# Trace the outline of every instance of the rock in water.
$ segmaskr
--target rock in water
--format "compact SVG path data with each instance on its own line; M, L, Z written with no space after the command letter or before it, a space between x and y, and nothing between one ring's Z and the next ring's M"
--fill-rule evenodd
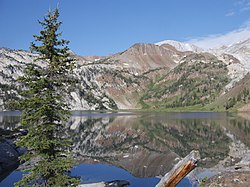
M19 165L19 161L18 156L19 158L20 154L16 147L15 146L11 141L12 140L6 140L4 139L0 144L0 154L1 152L0 159L0 181L1 181L11 172L16 169Z
M116 181L105 182L105 187L127 187L125 186L129 185L131 184L127 181L123 180L114 180Z

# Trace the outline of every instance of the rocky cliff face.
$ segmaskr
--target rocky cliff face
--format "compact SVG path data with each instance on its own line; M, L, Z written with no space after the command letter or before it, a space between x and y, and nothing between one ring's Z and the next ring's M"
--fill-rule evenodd
M201 49L193 45L172 41L168 41L160 42L156 44L136 44L125 51L108 57L81 57L71 53L76 60L76 67L73 74L75 81L74 85L69 85L68 90L68 96L67 100L73 110L92 110L115 109L134 109L143 107L148 100L153 106L155 101L160 103L166 99L175 98L171 102L177 99L178 95L184 94L180 91L187 87L197 86L196 88L201 88L205 87L197 83L204 83L208 81L213 89L219 83L213 80L218 78L214 77L216 73L222 73L225 79L215 93L202 95L202 99L220 96L234 88L237 83L246 76L250 69L249 60L250 52L249 39L230 46L224 46L218 49L208 50ZM25 51L0 48L0 110L15 109L11 101L19 99L18 91L21 89L17 80L23 73L24 67L32 62L38 55ZM172 84L179 88L174 92L169 90ZM39 66L44 66L43 62L39 61L35 64ZM145 99L145 93L149 93L149 97ZM214 65L216 61L220 64L218 66ZM191 66L195 71L191 71ZM176 73L177 69L181 71ZM199 79L205 80L203 82ZM152 89L153 87L158 89Z
M105 68L109 69L108 65L92 64L90 68L87 59L78 58L77 65L74 71L73 76L75 80L73 85L68 86L68 96L67 100L74 110L114 109L117 107L113 100L108 96L97 82L96 80L98 73L103 72ZM22 76L26 65L33 63L33 60L38 56L28 52L16 50L12 50L3 48L0 51L0 67L1 71L0 76L1 83L0 84L1 89L0 92L0 106L2 110L7 109L13 109L12 103L11 101L19 98L18 92L21 88L17 80L19 76ZM44 66L43 61L37 61L36 64L38 66Z
M141 108L138 101L141 93L146 87L150 80L153 80L157 75L165 73L175 66L175 64L168 54L162 57L162 56L167 50L151 44L139 45L132 46L128 51L109 57L80 57L74 54L73 56L76 60L76 67L74 70L73 76L75 80L75 84L68 86L68 97L67 99L73 110L95 110L112 109ZM2 48L0 51L0 63L1 72L0 76L1 82L1 93L0 103L1 109L12 109L13 107L9 101L19 99L18 91L20 89L17 78L22 75L24 69L27 64L31 64L37 55L27 52ZM39 61L35 64L43 67L43 62Z

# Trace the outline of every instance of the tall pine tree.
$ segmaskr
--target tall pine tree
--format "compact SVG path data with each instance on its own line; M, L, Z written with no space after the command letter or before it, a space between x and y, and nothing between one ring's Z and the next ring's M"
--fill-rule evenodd
M70 115L69 108L65 103L65 95L68 82L74 65L73 60L69 55L67 46L69 42L60 38L61 34L59 30L61 24L58 20L59 15L58 8L53 11L49 11L47 16L45 16L43 22L38 21L44 29L40 31L40 35L34 35L35 40L31 45L31 51L39 55L32 65L28 65L23 76L19 79L24 89L21 94L24 98L21 102L22 111L21 122L22 126L28 130L28 134L22 137L17 141L17 145L22 146L27 148L27 153L20 158L30 165L29 173L23 176L22 180L14 184L17 186L35 185L44 186L73 186L79 183L79 180L68 175L74 163L69 151L71 144L65 133L65 127ZM45 64L41 66L36 65L37 60L41 61Z

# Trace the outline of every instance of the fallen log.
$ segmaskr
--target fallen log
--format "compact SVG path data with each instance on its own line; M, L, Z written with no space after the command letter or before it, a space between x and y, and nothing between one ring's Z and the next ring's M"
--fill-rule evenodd
M189 173L194 169L197 165L198 160L200 160L200 155L198 151L193 151L183 159L180 161L164 176L162 178L160 181L155 187L174 187Z
M170 172L169 172L164 176L162 178L158 184L154 187L174 187L189 173L194 169L197 165L198 160L200 160L200 155L198 151L193 151L183 159L176 164ZM129 183L128 181L121 180L122 181L118 180L109 182L104 182L89 184L82 184L77 187L125 187L130 184Z

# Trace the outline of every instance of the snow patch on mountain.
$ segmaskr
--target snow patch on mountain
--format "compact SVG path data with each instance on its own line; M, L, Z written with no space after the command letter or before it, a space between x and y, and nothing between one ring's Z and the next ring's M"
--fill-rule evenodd
M195 45L189 43L185 43L172 40L166 40L159 42L154 45L156 45L160 46L166 44L168 44L176 48L176 50L183 52L187 51L198 52L202 52L203 50L203 49L198 47Z
M246 69L246 70L250 72L250 39L249 37L247 40L240 42L237 43L233 45L226 47L218 49L219 52L222 53L230 54L234 56L236 58L243 64Z
M240 43L243 41L247 40L250 36L250 24L248 23L245 27L229 32L225 34L218 34L206 36L205 37L195 38L188 41L186 42L192 44L204 49L218 49L224 46L226 47L226 48L238 43Z

